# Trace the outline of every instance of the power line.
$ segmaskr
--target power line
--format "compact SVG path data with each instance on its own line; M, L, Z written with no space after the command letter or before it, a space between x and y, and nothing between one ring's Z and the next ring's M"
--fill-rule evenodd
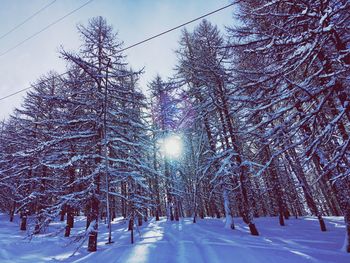
M89 0L82 5L75 9L71 11L65 15L51 23L40 30L32 35L23 40L16 45L8 49L2 53L1 52L0 57L10 52L23 44L41 33L51 27L58 23L67 17L76 12L93 1L94 0Z
M141 41L127 47L118 51L118 52L122 52L131 48L139 45L154 39L170 32L175 30L192 23L210 15L211 15L227 8L234 5L234 3L229 4L221 8L215 10L206 14L196 18L177 26L167 30Z
M189 24L199 20L203 18L218 12L227 8L234 5L234 2L230 4L225 6L221 8L215 10L206 14L191 20L187 22L167 30L136 43L128 46L122 49L117 51L117 53L119 53L137 46L154 39L170 32ZM0 98L0 101L10 97L27 90L32 88L34 86L44 83L49 80L45 80L36 84L18 91L14 93L8 95L4 97ZM69 73L69 71L67 71L57 76L58 77L62 76ZM90 2L94 0L89 0L85 5Z
M46 82L52 79L51 77L50 79L44 80L39 82L34 85L32 85L26 88L24 88L15 92L5 96L1 98L0 97L0 101L13 96L30 89L33 87ZM69 71L68 71L66 72L65 72L53 77L54 78L61 77L69 73Z
M4 34L0 36L0 40L4 38L10 34L23 25L36 16L47 8L54 4L57 0L53 0L53 1L43 7L30 16L20 23L14 27Z

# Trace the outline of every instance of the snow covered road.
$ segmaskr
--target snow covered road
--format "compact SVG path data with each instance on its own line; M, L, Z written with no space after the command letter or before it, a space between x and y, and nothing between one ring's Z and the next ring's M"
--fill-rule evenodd
M126 230L127 225L120 219L113 222L113 240L116 242L111 245L106 245L106 230L102 223L99 238L98 251L94 253L87 253L85 243L74 256L70 256L78 245L75 243L71 244L67 238L62 237L62 233L57 236L46 234L35 236L30 242L24 238L25 234L20 232L15 223L4 222L5 218L2 215L1 220L0 262L76 262L131 263L141 262L198 263L204 262L213 263L227 262L231 263L260 262L264 263L315 262L332 262L343 263L350 262L350 255L341 251L344 234L344 225L341 217L327 218L328 232L322 233L318 228L318 224L315 218L289 219L286 227L280 227L276 218L260 218L255 220L261 235L257 237L249 235L247 227L240 219L235 219L236 230L225 229L223 221L218 219L210 219L200 220L194 225L190 219L183 219L178 222L169 222L164 218L157 222L153 219L135 232L136 239L133 245L129 244L130 240L130 233ZM81 217L77 222L74 229L75 233L83 229L84 221ZM63 226L62 222L57 222L48 230L53 232Z

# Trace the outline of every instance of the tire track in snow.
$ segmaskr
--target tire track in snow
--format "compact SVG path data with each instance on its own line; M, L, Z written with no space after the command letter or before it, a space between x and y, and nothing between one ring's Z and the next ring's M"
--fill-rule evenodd
M197 223L192 225L192 226L197 234L196 238L196 242L201 243L209 255L210 262L220 263L221 262L237 262L241 263L246 262L265 262L261 258L257 258L253 250L252 249L227 238L228 236L203 228L207 226L200 226L202 225ZM215 237L217 241L212 238ZM234 252L232 255L232 250ZM234 255L234 258L231 256ZM210 239L207 238L210 237ZM229 248L226 247L229 246ZM215 261L212 260L215 259Z
M177 246L177 252L178 256L176 262L186 262L190 263L194 262L203 263L219 263L223 261L218 261L219 257L212 249L211 247L206 244L200 239L196 237L197 233L193 229L193 224L185 222L190 222L189 220L185 220L181 219L179 222L175 222L166 230L165 234L174 245Z

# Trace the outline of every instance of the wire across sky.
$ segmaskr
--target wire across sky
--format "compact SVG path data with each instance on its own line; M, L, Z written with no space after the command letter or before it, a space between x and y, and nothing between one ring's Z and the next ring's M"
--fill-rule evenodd
M0 40L1 40L12 33L13 32L25 24L33 18L49 7L54 4L57 0L54 0L48 4L44 6L34 13L27 18L23 21L12 28L8 31L2 35L0 36Z
M122 52L150 41L154 39L162 36L187 25L199 20L228 8L234 5L234 3L232 3L212 11L200 16L181 24L164 31L133 44L126 47L122 49L118 50L118 53ZM89 1L85 3L81 6L73 10L69 13L57 20L45 27L41 30L37 32L10 49L1 54L0 53L0 57L16 48L32 38L36 36L55 24L56 24L71 14L77 11L86 5L93 1L94 0L89 0ZM46 82L45 80L40 82L35 85L32 85L0 98L0 101L8 98L30 89L35 86ZM69 73L69 71L62 73L56 77L60 77L64 75Z
M1 53L0 56L1 57L12 51L18 47L22 45L26 42L53 26L60 22L66 18L79 10L93 1L94 0L89 0L82 5L66 14L58 19L49 24L40 30L26 38L14 46Z

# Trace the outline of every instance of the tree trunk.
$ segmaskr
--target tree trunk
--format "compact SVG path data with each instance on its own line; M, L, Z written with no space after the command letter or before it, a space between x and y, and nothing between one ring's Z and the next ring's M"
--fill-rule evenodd
M97 218L94 222L94 224L89 233L88 246L88 250L89 252L93 252L97 251L97 245L98 225Z
M246 179L245 171L245 167L242 167L241 169L239 179L240 177L240 187L243 199L243 216L244 221L248 224L251 234L251 235L258 236L259 234L257 229L255 225L253 220L253 216L251 208L249 202L249 197L247 192L246 183L247 177Z
M321 231L326 231L326 228L324 220L323 221L322 215L319 211L312 195L310 187L306 179L306 177L303 170L296 153L294 149L292 148L285 154L286 158L299 181L302 187L304 195L306 201L308 206L313 214L318 218L320 226ZM291 158L293 158L293 162L292 160ZM290 154L291 156L288 155Z
M227 228L235 229L233 218L231 214L231 211L229 201L229 197L228 192L225 188L223 191L224 207L226 220L225 223L225 228L229 229Z
M68 237L70 236L71 228L67 225L66 224L65 231L65 235L63 236Z
M65 213L65 207L63 206L60 213L60 220L61 222L64 221Z
M71 228L75 227L74 226L74 210L71 206L67 206L67 225Z
M278 165L276 165L275 160L272 160L272 162L268 170L269 175L271 180L272 188L272 190L274 194L274 198L276 201L278 207L279 215L279 223L281 226L285 226L284 217L283 217L285 209L285 207L283 199L283 193L279 176L277 170ZM265 161L268 161L272 158L269 146L265 145L264 149L265 153Z
M21 217L21 221L20 230L21 230L25 231L27 226L27 217L26 213L22 213Z
M138 226L142 226L142 217L140 214L138 217Z
M131 244L135 243L134 242L134 218L135 217L131 216L129 222L129 231L131 231L131 237L130 235L131 239Z
M97 198L95 197L93 197L91 201L91 221L95 222L94 223L93 227L90 228L88 244L88 250L89 252L93 252L97 250L97 244L98 228L98 224L99 206L99 202Z
M126 184L127 183L123 182L121 184L121 193L124 198L122 198L121 201L121 210L123 218L126 218L126 199L124 199L128 196L125 195L127 195L126 190Z
M13 205L10 211L10 222L13 222L14 218L14 214L16 209L16 200L15 202L14 200Z

